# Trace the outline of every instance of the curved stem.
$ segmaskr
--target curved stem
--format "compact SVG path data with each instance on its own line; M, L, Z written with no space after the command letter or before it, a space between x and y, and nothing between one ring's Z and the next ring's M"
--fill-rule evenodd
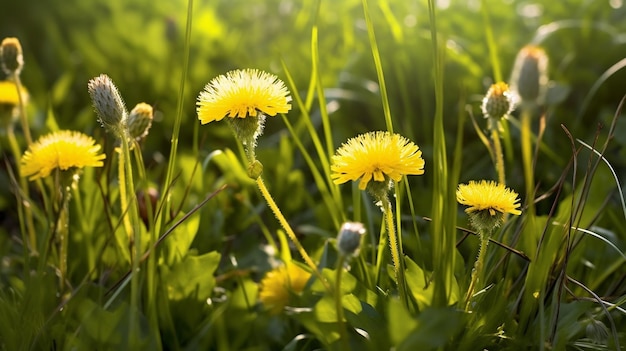
M386 222L392 259L400 297L405 306L408 307L408 302L405 277L402 262L404 256L403 254L401 244L399 246L397 234L395 230L393 213L390 202L387 196L385 196L379 200L381 200L383 206L385 223Z
M484 261L486 256L486 252L489 241L489 237L481 232L479 232L480 242L479 250L477 258L472 272L471 281L467 292L465 304L465 311L468 312L469 310L471 299L473 295L476 288L477 283L479 283L481 279L482 271L484 265Z
M344 323L345 317L342 303L341 278L344 269L344 265L346 257L345 255L339 255L336 271L335 292L334 290L335 300L335 304L337 317L338 329L340 336L342 350L349 350L348 334L347 333L346 324Z
M261 193L265 199L268 205L293 243L305 262L320 281L329 293L331 290L326 281L318 270L317 267L304 248L296 236L293 230L270 194L262 178L260 176L255 180Z

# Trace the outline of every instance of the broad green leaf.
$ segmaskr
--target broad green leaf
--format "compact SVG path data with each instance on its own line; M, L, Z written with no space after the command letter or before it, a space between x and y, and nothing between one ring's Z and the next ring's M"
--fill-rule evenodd
M345 294L353 292L356 287L357 283L356 278L346 271L342 272L341 289L342 293ZM329 284L334 287L336 280L336 271L326 268L322 269L322 274L326 279ZM322 284L317 279L311 287L312 291L317 292L325 292L326 290Z
M397 347L397 351L412 350L434 350L445 346L462 330L464 317L463 312L447 308L428 308L421 313L416 322L417 325Z
M165 245L167 249L166 262L170 263L178 262L181 258L186 256L195 237L197 235L200 222L200 216L196 215L189 217L172 232L170 233L168 238L165 239Z
M409 336L410 333L417 327L418 323L405 308L400 300L396 298L390 298L388 305L388 316L387 314L389 333L391 339L392 345L398 345Z
M215 283L214 272L217 268L221 255L217 252L210 252L200 256L187 255L182 261L172 266L170 270L164 269L163 281L167 282L168 288L168 294L171 300L180 300L186 298L194 298L200 301L204 300L211 295Z

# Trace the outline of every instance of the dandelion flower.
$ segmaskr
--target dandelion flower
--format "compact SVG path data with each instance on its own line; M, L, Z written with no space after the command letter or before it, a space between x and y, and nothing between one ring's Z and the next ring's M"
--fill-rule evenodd
M350 180L355 181L360 179L359 189L365 190L371 180L377 182L386 183L390 180L399 181L403 175L420 175L424 173L424 161L422 157L422 153L417 145L400 135L387 132L378 131L362 134L349 140L340 147L332 158L331 177L335 184L341 184Z
M0 104L4 105L8 105L15 106L19 104L20 100L17 91L16 84L11 81L0 81ZM27 93L23 87L21 91L22 93L22 97L26 99Z
M260 283L259 299L269 310L272 314L277 314L281 312L285 306L289 305L290 301L290 297L294 294L301 294L311 274L306 271L297 265L289 262L288 264L278 267L267 273Z
M30 180L47 177L54 169L67 170L71 168L81 169L86 166L95 167L101 167L103 164L102 160L107 156L98 153L101 149L100 145L96 144L94 139L80 132L64 130L51 133L42 137L37 141L29 146L22 157L21 162L21 176L29 176Z
M508 213L515 215L520 215L518 194L501 184L494 181L489 181L483 180L479 182L471 181L467 184L459 184L456 194L457 200L460 204L470 206L464 211L471 213L478 211L488 211L491 216L496 216L496 211L503 214Z
M267 115L274 116L278 113L286 113L291 109L289 93L283 82L274 75L254 69L233 70L210 81L199 95L197 105L198 117L202 124L221 120L225 117L237 118L256 117L260 112Z
M0 127L6 127L10 123L19 115L19 110L20 98L16 84L12 81L0 81ZM21 86L21 96L23 104L27 104L28 100L28 92Z

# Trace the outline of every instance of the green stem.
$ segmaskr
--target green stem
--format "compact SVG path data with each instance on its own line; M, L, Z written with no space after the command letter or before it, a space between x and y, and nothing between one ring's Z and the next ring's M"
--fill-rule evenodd
M532 155L532 143L531 120L531 112L529 107L523 107L521 114L521 128L520 132L521 138L522 157L526 190L526 194L527 212L530 217L534 217L535 210L534 203L534 179Z
M344 264L346 259L346 255L339 255L336 271L336 284L334 293L335 297L336 309L338 328L342 350L350 350L349 346L347 330L346 328L344 312L342 302L342 297L341 284L342 278L341 278L344 268Z
M126 160L129 156L124 150L123 146L118 155L118 177L120 196L120 201L122 218L124 227L127 234L129 243L132 243L133 240L132 233L133 232L130 218L127 212L128 208L128 196L126 176L126 170L125 166Z
M141 249L141 231L138 226L139 222L138 210L135 203L129 204L128 199L135 196L132 166L130 155L130 149L127 135L122 135L120 139L122 148L119 161L120 165L120 194L122 205L122 214L128 237L132 239L132 248L131 255L132 259L131 292L130 308L133 313L130 314L130 322L129 345L134 345L138 338L138 329L137 320L134 313L139 311L140 280L139 273L139 264L142 256Z
M14 80L18 95L19 103L20 118L25 139L28 145L32 144L32 139L29 126L28 119L26 113L24 100L22 96L22 87L20 78L18 74L14 73L13 72L12 76Z
M506 183L505 173L505 169L503 155L501 143L497 125L497 122L494 122L495 125L492 126L491 135L494 147L494 154L496 158L496 171L497 169L499 183L505 185Z
M331 291L329 285L318 270L317 267L300 242L295 233L286 219L270 194L262 178L260 176L255 180L262 195L265 199L268 205L293 243L305 262L320 281L329 292Z
M60 186L61 203L59 209L55 235L59 246L58 255L58 265L60 273L59 282L59 293L63 294L65 290L65 284L67 277L67 267L69 224L69 204L71 185L69 186L65 184L65 179L61 179Z
M479 231L480 243L479 250L477 258L472 272L471 281L467 292L465 304L465 311L469 313L470 307L470 303L477 285L481 281L484 262L486 256L486 252L489 241L489 237Z
M30 206L29 190L28 181L26 178L21 176L20 167L21 153L14 131L13 125L9 125L7 128L7 135L11 150L12 153L15 160L21 192L17 197L18 205L18 212L20 223L21 233L25 233L24 228L25 227L28 233L28 240L23 240L32 253L37 253L37 244L32 213Z
M401 246L398 239L394 224L394 218L391 204L387 196L380 199L383 205L384 217L387 228L392 259L396 279L399 293L401 300L408 309L408 300L407 296L406 283L403 266L401 261L404 257Z

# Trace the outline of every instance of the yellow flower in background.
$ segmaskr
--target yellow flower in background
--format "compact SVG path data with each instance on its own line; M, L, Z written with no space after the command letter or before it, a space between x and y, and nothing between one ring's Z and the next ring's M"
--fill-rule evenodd
M292 263L288 263L272 270L266 274L260 283L259 300L268 308L271 313L276 314L280 313L285 306L289 305L291 295L302 293L311 275L299 266Z
M259 112L267 115L274 116L278 113L286 113L291 109L289 92L283 82L274 75L254 69L233 70L210 81L199 95L197 105L198 117L202 124L221 120L225 117L237 118L245 118L249 116L256 117Z
M491 216L496 216L496 211L503 214L508 213L515 215L520 215L519 204L518 194L504 185L493 181L482 180L481 182L471 181L467 184L460 184L456 192L457 200L460 204L469 206L464 212L471 213L478 211L488 211Z
M106 156L105 154L98 154L101 148L100 145L96 144L94 139L82 133L74 131L63 130L51 133L44 136L30 146L25 152L21 159L21 175L25 177L28 175L30 180L47 177L56 168L63 170L67 170L71 168L76 168L81 169L86 166L95 167L101 167Z
M19 105L19 97L17 91L16 84L11 81L0 81L0 104L15 106ZM26 100L27 96L26 90L22 88L21 93L22 91L22 96L23 100Z
M424 161L422 157L422 153L417 145L400 135L387 132L378 131L362 134L349 140L340 147L332 158L331 177L335 184L339 184L360 179L359 189L364 190L372 179L378 182L388 182L390 178L397 182L405 175L420 175L424 173Z

